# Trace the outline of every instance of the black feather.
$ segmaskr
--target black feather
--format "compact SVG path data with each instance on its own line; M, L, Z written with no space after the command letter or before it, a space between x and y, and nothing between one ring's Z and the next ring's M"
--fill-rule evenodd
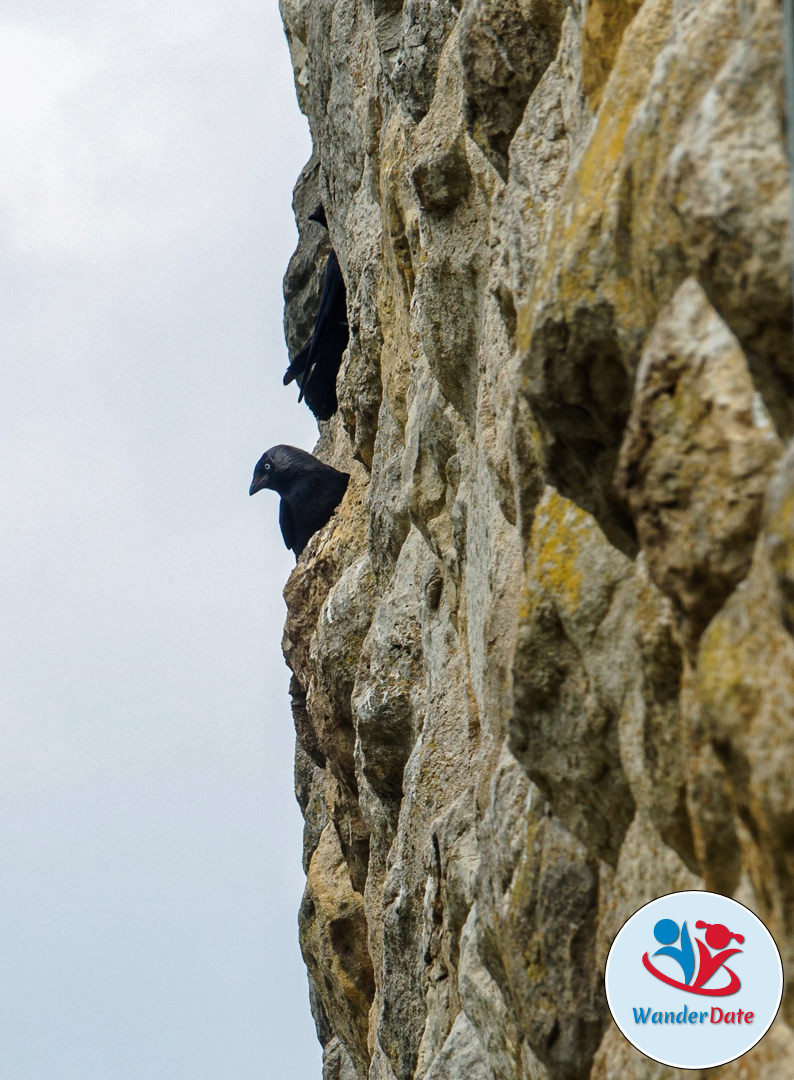
M327 228L327 222L325 210L322 203L318 203L314 210L308 215L307 220L319 223L323 227Z
M265 452L255 467L249 495L266 487L276 490L281 497L279 522L285 545L299 556L312 535L326 524L344 495L350 475L337 470L299 448L280 444Z
M288 549L294 549L295 541L295 532L288 500L282 497L279 504L279 525L285 545ZM296 557L300 553L296 552Z
M289 366L283 377L283 385L288 385L299 376L303 375L309 357L312 340L311 337L301 349Z
M317 419L326 421L337 411L336 379L349 338L345 285L336 254L331 250L325 268L324 279L313 330L311 336L288 367L283 380L286 386L295 379L300 387L299 401L304 399Z

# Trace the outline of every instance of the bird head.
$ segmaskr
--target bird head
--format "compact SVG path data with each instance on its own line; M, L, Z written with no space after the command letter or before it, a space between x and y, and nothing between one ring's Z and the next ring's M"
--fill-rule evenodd
M264 488L273 487L272 482L274 478L275 464L268 451L264 453L255 466L252 481L249 490L249 496Z
M257 462L249 490L250 496L264 488L272 489L282 495L291 489L297 479L309 468L317 467L317 460L305 451L285 444L278 444L268 449Z

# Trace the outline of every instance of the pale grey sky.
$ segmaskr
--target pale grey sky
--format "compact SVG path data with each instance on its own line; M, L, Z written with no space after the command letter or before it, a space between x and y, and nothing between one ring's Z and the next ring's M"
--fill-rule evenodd
M296 239L290 206L291 185L310 151L306 125L298 112L275 0L129 0L111 5L95 0L5 0L0 13L0 304L2 424L0 428L0 711L3 733L0 796L0 1078L25 1080L317 1080L321 1071L295 929L301 888L300 819L292 789L292 729L280 640L284 609L280 591L294 561L280 541L275 497L246 495L253 464L265 447L284 440L310 449L316 434L310 415L280 383L286 360L281 327L281 277Z

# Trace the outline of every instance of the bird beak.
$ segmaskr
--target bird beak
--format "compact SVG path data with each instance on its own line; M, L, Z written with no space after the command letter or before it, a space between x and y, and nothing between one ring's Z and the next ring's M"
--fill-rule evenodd
M252 480L249 490L249 496L254 494L266 486L266 482L265 478L261 478L258 480L256 479Z

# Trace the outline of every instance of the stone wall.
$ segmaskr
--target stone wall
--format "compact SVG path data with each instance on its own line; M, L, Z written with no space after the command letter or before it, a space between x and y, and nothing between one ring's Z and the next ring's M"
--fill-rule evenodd
M672 889L708 887L733 895L759 914L777 937L789 972L794 958L794 460L794 374L779 0L281 0L300 105L310 122L315 154L297 183L294 208L303 235L286 277L286 333L293 352L308 335L329 235L346 280L351 335L338 383L340 411L322 427L317 453L354 476L340 510L304 552L285 589L289 612L284 638L297 732L296 787L306 821L300 932L327 1080L533 1080L677 1076L633 1051L609 1018L602 986L605 955L620 924L641 904ZM731 1079L794 1075L794 992L789 992L774 1028L748 1057L715 1071ZM328 210L329 234L305 217L320 199Z

